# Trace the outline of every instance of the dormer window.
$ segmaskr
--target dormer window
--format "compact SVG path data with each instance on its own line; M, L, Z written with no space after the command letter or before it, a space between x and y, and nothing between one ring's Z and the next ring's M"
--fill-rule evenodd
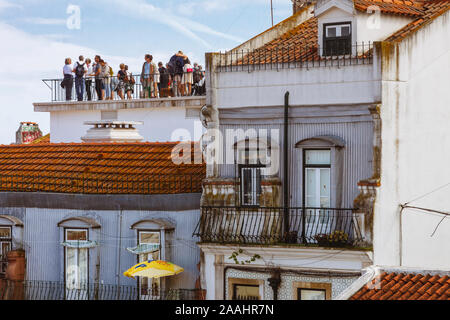
M323 56L329 56L344 55L351 54L351 25L350 21L345 23L324 24L323 49Z

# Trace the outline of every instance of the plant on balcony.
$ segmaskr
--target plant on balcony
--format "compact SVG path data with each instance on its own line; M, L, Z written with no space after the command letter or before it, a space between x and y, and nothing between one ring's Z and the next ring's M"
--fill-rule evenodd
M319 246L330 247L341 247L345 246L348 242L349 237L348 234L343 231L337 230L329 234L319 234L314 237L314 238L317 242Z

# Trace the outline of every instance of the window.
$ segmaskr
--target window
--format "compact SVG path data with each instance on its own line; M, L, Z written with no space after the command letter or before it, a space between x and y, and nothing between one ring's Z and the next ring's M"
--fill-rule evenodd
M315 225L308 227L308 230L325 230L327 229L325 225L327 221L326 211L318 208L330 208L331 198L330 188L331 186L331 150L304 150L304 205L306 212L306 222Z
M234 284L233 287L233 293L232 300L260 300L259 293L259 285L252 285Z
M228 278L228 295L227 299L236 300L261 300L264 295L263 291L264 285L264 280L254 279L232 278Z
M324 47L323 54L324 56L343 55L351 54L351 22L335 24L324 24L323 47Z
M305 206L311 208L329 208L331 201L330 195L331 161L331 150L304 150L304 192Z
M11 250L12 242L12 236L11 227L7 226L6 227L2 226L0 226L0 279L5 277L6 270L7 266L7 253Z
M239 168L240 173L241 189L241 206L260 206L260 198L262 189L261 184L262 171L264 167L260 165L240 165Z
M326 290L316 289L307 289L297 288L298 292L297 296L298 300L326 300Z
M142 262L152 260L161 260L160 247L160 242L161 236L160 231L138 231L138 245L145 244L151 244L156 245L159 249L153 252L141 254L139 256L139 261L137 262ZM151 279L144 277L140 277L139 280L140 295L141 299L148 299L148 297L159 297L160 295L161 279Z
M77 247L77 244L81 241L88 241L88 229L65 229L65 242L75 245L72 247L65 247L65 275L66 287L68 290L73 289L79 290L87 287L88 281L88 248Z
M331 300L331 291L332 287L331 283L306 282L294 282L293 286L294 292L294 300Z

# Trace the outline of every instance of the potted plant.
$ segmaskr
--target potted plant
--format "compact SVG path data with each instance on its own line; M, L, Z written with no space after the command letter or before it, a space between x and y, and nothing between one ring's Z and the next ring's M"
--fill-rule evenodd
M348 234L343 231L337 230L333 232L328 236L328 240L331 246L336 247L342 247L346 245L347 245L349 237Z
M330 235L326 234L318 234L314 236L314 238L317 242L319 246L323 246L326 247L330 245L329 243L328 236Z

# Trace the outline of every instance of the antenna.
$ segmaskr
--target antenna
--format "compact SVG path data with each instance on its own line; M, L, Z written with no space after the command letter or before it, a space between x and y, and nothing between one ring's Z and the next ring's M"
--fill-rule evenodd
M274 24L273 15L273 0L269 1L271 2L271 16L272 28Z

